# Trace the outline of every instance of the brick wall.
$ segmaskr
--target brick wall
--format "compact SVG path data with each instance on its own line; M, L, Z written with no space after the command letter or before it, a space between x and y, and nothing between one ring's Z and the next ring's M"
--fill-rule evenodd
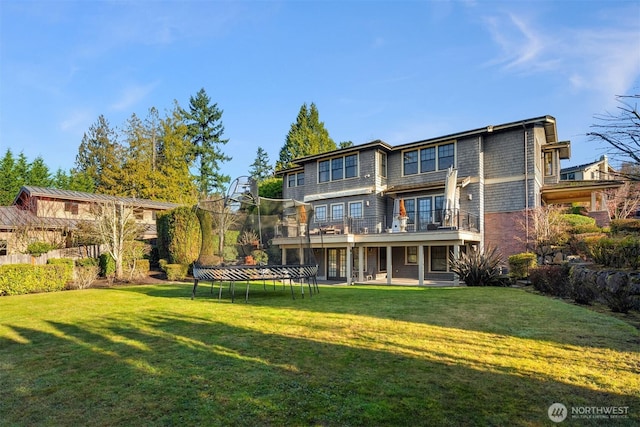
M506 263L508 256L526 251L526 246L524 242L525 232L522 225L524 218L524 211L515 211L517 212L485 213L485 247L496 247L502 254Z

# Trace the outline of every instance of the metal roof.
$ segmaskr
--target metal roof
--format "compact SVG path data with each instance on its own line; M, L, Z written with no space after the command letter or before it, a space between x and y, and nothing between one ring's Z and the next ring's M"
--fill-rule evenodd
M77 225L78 221L74 219L46 217L39 217L27 210L22 209L17 206L7 206L9 207L0 206L0 230L13 230L28 227L34 227L48 229L56 229L73 228Z
M23 186L14 200L14 205L23 193L30 197L47 197L62 200L82 201L91 202L99 202L116 201L139 207L164 210L167 209L172 209L181 205L173 203L156 201L145 199L134 198L88 193L84 192L51 188L31 186Z

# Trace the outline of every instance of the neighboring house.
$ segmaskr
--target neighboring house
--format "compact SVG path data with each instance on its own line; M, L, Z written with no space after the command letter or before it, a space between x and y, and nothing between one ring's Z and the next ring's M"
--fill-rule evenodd
M326 153L296 159L296 166L278 173L283 176L283 197L305 201L313 206L314 214L308 230L315 257L319 264L319 278L329 280L362 280L385 276L389 284L393 278L434 279L453 279L454 275L449 269L449 258L462 252L489 246L497 247L504 256L526 251L526 241L532 227L525 212L555 200L577 196L575 189L560 182L560 160L570 158L570 142L558 140L555 117L543 116L526 120L476 129L430 139L394 146L379 140ZM272 242L283 247L283 259L295 259L300 237L278 237ZM406 212L406 227L397 216L401 200Z
M0 207L0 255L6 255L24 252L29 241L44 241L64 247L71 247L74 242L74 233L79 222L94 219L91 208L96 204L110 202L122 203L125 207L134 209L136 221L145 225L142 239L149 240L157 237L155 223L156 213L180 206L173 203L158 202L149 200L119 197L65 190L28 186L23 186L10 207Z
M596 219L598 226L609 226L610 218L607 206L607 193L603 190L619 187L620 183L614 179L617 175L616 170L609 164L607 156L603 155L599 160L591 163L563 168L560 173L560 181L559 185L562 189L561 193L558 197L550 196L550 200L554 203L571 203L578 204L585 207L588 215ZM570 192L566 191L569 187L572 191Z

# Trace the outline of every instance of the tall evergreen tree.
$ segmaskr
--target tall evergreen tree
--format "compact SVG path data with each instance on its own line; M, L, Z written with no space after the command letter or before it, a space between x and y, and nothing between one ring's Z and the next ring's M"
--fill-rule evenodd
M203 87L195 97L190 97L189 110L181 110L183 117L187 123L188 133L192 146L190 158L198 162L196 180L201 197L214 193L223 193L225 189L225 184L230 182L230 176L221 173L221 164L232 159L221 151L221 146L227 143L229 139L222 139L224 128L221 121L223 111L218 109L217 104L212 103Z
M48 167L41 156L37 156L32 163L30 163L28 171L28 178L26 183L30 185L42 187L49 187L52 185L52 181L51 174Z
M302 106L297 117L296 122L292 124L286 138L285 144L281 149L279 155L279 159L276 163L276 170L281 170L291 167L295 159L300 157L327 152L336 149L336 144L330 137L323 123L319 119L319 114L316 106L313 102L308 108L305 102Z
M15 167L16 161L11 150L7 149L4 156L0 160L0 205L5 206L10 205L13 201L20 187L16 186L18 182L17 176L17 172Z
M104 116L100 115L96 123L91 126L88 132L84 134L76 159L76 168L77 172L88 175L92 180L95 190L99 193L117 195L121 193L122 189L121 183L123 151L121 146L117 139L116 132L112 129Z
M271 165L270 165L268 153L261 147L258 147L255 160L251 166L249 172L251 177L255 179L256 181L261 182L270 177L273 176L273 169Z

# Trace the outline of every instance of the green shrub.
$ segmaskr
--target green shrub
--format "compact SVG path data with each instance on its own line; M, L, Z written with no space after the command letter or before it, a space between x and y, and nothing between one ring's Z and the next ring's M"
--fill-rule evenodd
M108 253L104 253L100 255L99 259L100 275L107 278L114 277L116 269L115 261L112 256Z
M568 224L570 233L575 234L592 233L601 231L600 227L596 226L596 220L593 218L588 216L576 214L563 214L562 219Z
M165 271L166 265L169 264L168 260L166 259L162 258L158 260L158 266L159 266L161 270Z
M633 234L640 234L640 219L616 219L611 221L610 226L611 232L614 234L628 233Z
M529 277L529 271L537 266L537 257L535 253L525 252L526 253L515 254L508 257L509 270L509 274L514 280L523 279Z
M189 266L185 264L166 264L164 270L167 276L167 279L171 281L182 280L186 279L188 271Z
M484 251L469 251L461 254L458 259L452 258L450 265L451 270L459 276L467 286L502 286L500 279L501 271L499 266L503 261L495 248L490 248Z
M86 258L82 258L76 259L75 264L78 267L99 266L99 260L95 258L88 257Z
M46 264L53 265L59 265L66 266L66 282L72 281L74 277L74 260L70 258L56 258L54 259L48 259Z
M263 265L269 264L268 263L269 258L267 252L263 250L253 250L251 254L256 263L256 264Z
M41 292L47 292L64 290L69 279L73 274L68 265L61 264L32 265L28 264L0 265L0 295L14 295Z
M193 262L197 259L201 248L202 234L200 228L200 223L195 210L188 207L179 207L157 216L158 240L157 241L160 258L167 258L171 263L184 264L189 264Z
M46 242L32 242L34 243L30 243L27 247L27 253L32 255L35 256L39 256L52 250L55 247L50 244Z
M561 297L569 296L570 292L570 268L567 262L561 265L544 265L532 269L529 276L532 286L539 292L549 295Z
M617 268L630 268L636 270L640 267L640 236L626 235L628 236L618 237L602 238L590 246L590 254L595 263L600 264L606 267Z

